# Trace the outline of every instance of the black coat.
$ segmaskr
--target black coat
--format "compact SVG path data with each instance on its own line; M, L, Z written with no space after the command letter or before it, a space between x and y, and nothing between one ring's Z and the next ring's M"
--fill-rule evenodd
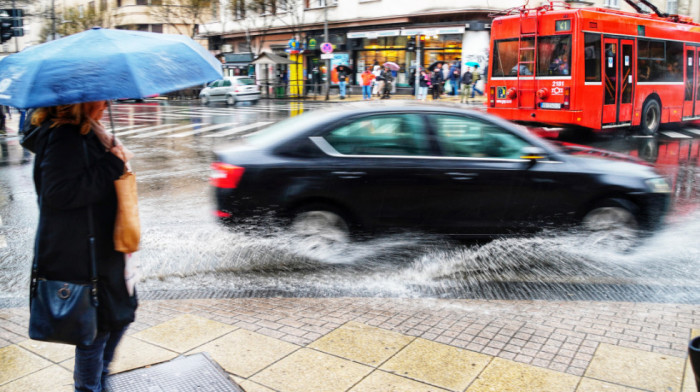
M92 131L84 136L80 135L77 125L62 125L52 129L47 127L43 128L36 144L36 156L34 170L34 180L40 208L40 213L36 239L35 256L38 261L38 276L50 279L69 281L89 281L89 252L88 239L89 235L88 206L92 206L95 235L98 278L98 329L103 330L115 330L133 321L137 304L136 298L128 295L124 278L124 254L114 250L113 234L117 204L114 182L124 172L124 164L118 157L107 151ZM87 147L88 157L86 165L83 139Z

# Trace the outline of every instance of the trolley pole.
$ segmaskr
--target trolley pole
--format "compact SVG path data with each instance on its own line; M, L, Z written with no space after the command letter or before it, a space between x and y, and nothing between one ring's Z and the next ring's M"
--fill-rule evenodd
M330 59L326 59L325 62L326 67L326 71L325 90L326 88L325 100L327 101L329 100L330 82ZM326 2L324 9L324 41L329 43L328 20L328 5Z

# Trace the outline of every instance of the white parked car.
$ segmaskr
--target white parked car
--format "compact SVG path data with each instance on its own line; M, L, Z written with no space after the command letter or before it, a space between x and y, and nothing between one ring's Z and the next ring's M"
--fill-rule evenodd
M233 105L237 102L242 101L250 101L257 102L261 96L260 88L251 77L244 76L237 76L233 77L228 77L221 80L217 80L210 83L201 91L199 96L201 100L202 104L208 104L209 102L224 101L229 105Z

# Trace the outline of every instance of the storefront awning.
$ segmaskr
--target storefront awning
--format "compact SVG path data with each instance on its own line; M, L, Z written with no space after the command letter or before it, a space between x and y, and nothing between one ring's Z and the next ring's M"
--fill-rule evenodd
M288 64L295 64L295 62L288 59L272 53L267 52L263 52L260 56L258 56L255 60L250 63L253 64L263 64L267 65Z
M347 38L367 38L372 39L380 37L395 36L431 35L461 34L465 32L465 25L459 25L461 26L444 27L428 28L424 27L420 28L407 28L390 30L370 31L347 32Z

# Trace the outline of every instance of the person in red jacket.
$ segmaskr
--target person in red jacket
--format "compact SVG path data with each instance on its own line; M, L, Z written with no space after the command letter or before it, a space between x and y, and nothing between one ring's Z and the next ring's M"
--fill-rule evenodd
M363 100L371 100L371 94L372 82L375 78L375 75L371 72L369 68L365 68L365 71L361 74L362 82Z

